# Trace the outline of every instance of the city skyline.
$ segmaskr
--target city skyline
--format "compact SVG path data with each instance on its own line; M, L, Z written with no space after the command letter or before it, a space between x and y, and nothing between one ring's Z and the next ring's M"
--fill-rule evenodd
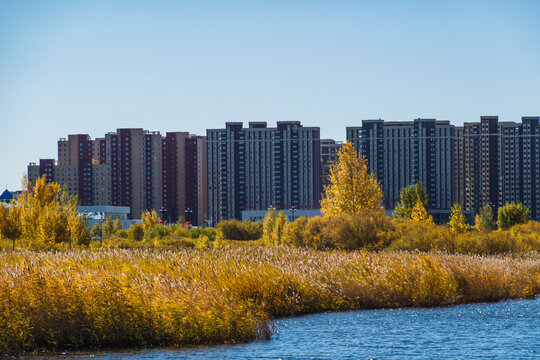
M455 125L475 121L482 115L498 115L501 121L516 121L522 116L534 116L540 113L540 68L539 26L535 16L540 11L540 4L533 1L456 1L445 3L422 1L399 2L395 1L282 2L262 3L236 1L224 3L213 1L203 3L160 1L152 4L140 1L91 2L37 1L17 1L0 3L0 121L4 137L0 143L3 165L0 186L17 190L27 163L41 157L54 157L55 141L66 134L88 133L92 138L117 128L153 128L165 132L179 130L202 135L206 128L217 128L227 121L298 121L321 128L322 137L345 140L345 127L356 125L364 119L408 120L416 118L448 119Z
M242 122L226 122L224 128L206 130L206 136L192 135L186 132L169 132L163 137L160 132L140 129L119 129L100 138L92 139L87 135L73 134L58 141L58 160L41 158L38 163L30 163L28 167L29 180L33 182L42 175L65 186L71 195L78 195L83 206L129 206L131 219L143 211L152 209L166 212L174 222L179 215L192 211L198 214L198 223L232 219L256 218L268 207L318 210L332 159L336 159L341 144L331 139L321 139L319 127L305 126L297 121L280 121L273 128L265 122L249 122L246 128ZM498 116L481 116L479 121L456 126L446 120L418 119L407 121L363 120L361 126L347 127L347 141L351 141L358 153L366 159L369 171L379 180L384 196L384 208L391 211L399 200L403 188L418 183L423 184L429 199L429 206L436 222L446 222L452 205L458 202L470 217L483 206L490 205L496 209L508 203L522 203L528 208L532 219L540 219L540 117L522 117L520 122L499 121Z

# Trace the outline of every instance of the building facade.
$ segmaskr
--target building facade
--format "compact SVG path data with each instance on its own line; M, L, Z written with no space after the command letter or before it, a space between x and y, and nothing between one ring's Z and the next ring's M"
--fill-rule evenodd
M424 186L429 197L431 210L445 210L451 208L453 197L454 145L455 127L450 125L449 121L440 121L433 119L416 119L412 121L387 122L380 120L364 120L361 127L347 127L347 140L352 142L359 154L367 159L369 168L375 175L382 185L386 209L393 209L399 200L401 189L409 185L421 182Z
M243 210L264 210L272 206L278 209L286 209L294 207L298 209L314 209L319 207L321 189L320 150L320 129L316 127L304 127L297 121L280 121L275 128L268 128L266 122L250 122L248 128L243 128L242 122L229 122L224 129L207 129L208 153L208 214L210 223L215 224L224 219L241 219Z
M344 143L330 139L321 139L320 142L321 176L321 181L322 191L324 191L324 188L330 184L330 167L335 163L339 161L338 153Z
M522 203L530 209L530 218L536 220L540 220L540 187L538 181L540 173L539 151L540 139L539 117L522 117L522 123L510 122L500 122L497 116L482 116L479 122L464 123L463 129L457 132L456 143L456 156L462 159L455 177L456 189L463 189L463 193L457 192L456 194L464 209L476 212L484 205L490 205L495 209L508 203ZM463 177L456 176L462 172Z
M153 132L141 129L119 129L93 141L88 135L69 135L68 139L60 139L58 143L58 161L51 159L41 159L38 165L32 162L28 168L29 181L35 181L39 176L46 175L48 181L54 181L66 186L70 195L77 195L82 206L113 206L130 207L130 218L139 218L143 210L154 209L162 215L164 221L176 221L179 216L183 216L186 208L193 209L191 224L201 225L205 217L206 189L204 137L190 135L186 133L168 133L166 137L162 137L159 132Z

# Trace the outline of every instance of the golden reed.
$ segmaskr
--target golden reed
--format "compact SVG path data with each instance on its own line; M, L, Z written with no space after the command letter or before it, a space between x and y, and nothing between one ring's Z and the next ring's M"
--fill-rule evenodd
M514 298L529 298L540 292L540 258L533 256L525 258L411 253L407 252L325 252L303 249L225 246L214 250L189 250L173 251L140 249L60 252L0 252L0 354L17 353L41 349L54 350L113 347L181 346L190 344L233 343L268 338L271 333L268 321L273 318L328 311L381 308L442 306L468 302L491 301Z

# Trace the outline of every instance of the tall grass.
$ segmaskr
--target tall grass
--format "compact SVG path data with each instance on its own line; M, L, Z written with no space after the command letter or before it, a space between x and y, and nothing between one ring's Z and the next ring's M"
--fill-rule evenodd
M224 247L213 250L167 251L142 249L62 252L0 252L0 354L41 349L71 349L111 347L157 346L250 341L270 336L269 318L338 310L450 305L463 302L492 301L511 298L527 298L540 293L540 260L536 255L525 258L436 255L402 252L387 253L320 251L302 249L251 247Z

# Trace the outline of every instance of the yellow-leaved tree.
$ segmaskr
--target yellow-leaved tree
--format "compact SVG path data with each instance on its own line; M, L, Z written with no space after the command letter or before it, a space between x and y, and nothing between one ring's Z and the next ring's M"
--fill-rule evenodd
M58 183L47 183L46 176L37 179L34 186L23 178L23 192L11 206L17 209L19 222L18 224L21 236L27 240L33 242L37 241L42 246L50 247L60 243L75 243L79 245L88 245L90 238L85 217L77 212L78 199L69 195L66 189L62 189Z
M15 250L15 241L21 237L20 220L20 210L16 207L8 207L2 203L0 203L0 239L4 238L8 239L12 241L12 249Z
M288 219L284 211L280 211L275 221L272 236L272 244L275 245L283 245L283 239L285 227L286 227L288 223Z
M468 229L468 225L465 216L462 211L461 204L455 203L451 209L451 213L449 223L451 230L457 233L465 233Z
M412 220L420 222L424 221L429 222L433 222L432 216L428 214L422 202L423 201L418 200L412 210L411 217Z
M143 223L143 227L145 231L159 224L160 224L160 220L155 210L154 209L150 210L152 211L146 210L141 214L141 219Z
M379 183L373 174L369 173L367 161L364 157L360 157L355 150L352 142L348 142L338 151L339 161L332 165L330 169L330 184L326 186L324 194L320 204L323 215L352 215L361 213L367 210L371 210L382 211L382 206L383 194Z

